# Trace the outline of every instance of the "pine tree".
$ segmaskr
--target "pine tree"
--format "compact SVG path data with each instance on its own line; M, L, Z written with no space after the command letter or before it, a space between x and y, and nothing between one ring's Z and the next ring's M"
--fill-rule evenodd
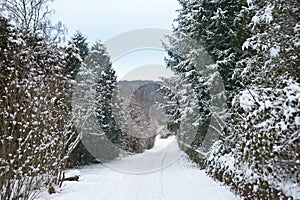
M212 113L216 117L226 109L224 103L227 102L230 106L230 101L234 95L233 91L237 89L236 86L241 86L231 78L234 71L238 60L244 53L241 49L244 40L247 36L247 26L245 22L250 19L247 12L242 9L247 5L246 1L238 1L233 4L229 1L224 0L216 1L189 1L181 0L180 3L182 7L176 20L177 24L174 30L176 33L174 38L170 38L170 43L172 47L165 46L170 56L167 61L167 65L178 75L181 76L182 85L187 85L183 87L192 87L187 90L194 90L192 96L196 98L193 103L188 101L192 101L190 97L185 103L190 110L193 104L198 107L198 116L195 116L194 122L204 125L201 129L204 133L196 138L203 138L210 122L210 116ZM201 139L200 139L196 146L201 146ZM215 62L217 65L210 65ZM224 85L227 90L224 92ZM181 118L186 119L186 117Z
M113 105L114 91L115 91L117 82L116 81L115 71L112 68L111 64L109 64L109 65L105 67L101 74L97 87L96 91L97 93L96 101L97 111L96 109L98 119L101 127L104 131L106 135L114 144L119 145L120 143L121 129L117 126L113 113Z
M70 85L69 91L70 97L70 101L71 103L72 97L72 91L73 87L76 87L77 81L77 75L82 65L84 65L84 60L87 56L89 52L88 44L87 39L81 32L77 32L72 37L68 44L65 48L65 56L66 74L69 79ZM92 163L97 162L94 156L90 154L90 153L85 147L81 140L79 142L80 135L77 134L76 127L73 127L72 129L73 139L69 143L77 143L69 155L68 162L68 167L72 167L76 166L89 164ZM70 109L73 106L70 104Z
M161 86L160 90L164 95L165 102L160 105L161 109L162 107L165 113L166 113L167 119L167 129L172 133L176 135L178 134L180 123L179 119L180 119L179 103L174 92L176 90L175 88L177 84L177 78L179 78L174 76L170 78L163 78L162 80L164 84Z
M197 134L189 149L193 149L193 145L198 146L208 144L207 138L210 134L211 126L216 126L220 137L206 157L207 170L210 174L230 185L238 191L246 198L253 199L278 199L293 195L279 185L287 179L296 184L299 180L299 154L294 152L299 152L299 94L299 75L297 71L299 67L299 14L299 1L248 1L242 0L234 2L223 0L214 1L206 0L196 1L180 0L181 7L176 23L174 37L170 37L170 45L164 45L169 55L167 65L175 72L176 78L175 87L170 87L180 105L172 111L178 110L180 114L180 126L189 127L183 130L179 129L179 140L188 145L188 139L197 131L192 129L192 125L200 125L202 120L209 120L209 126L203 142ZM205 51L211 56L212 62L204 62L202 56ZM223 118L218 118L221 114L225 114ZM227 91L224 96L224 85ZM227 102L228 109L223 105Z
M71 39L68 43L66 50L67 55L66 56L66 64L68 68L67 70L69 75L71 75L72 79L76 79L75 78L83 62L87 55L88 55L89 51L87 40L87 39L81 32L77 32Z
M193 39L197 42L201 43L217 65L226 88L232 90L233 86L231 81L231 77L235 68L235 64L239 58L243 54L241 47L244 41L247 37L247 23L251 18L247 15L251 15L243 9L247 4L247 0L241 0L233 2L228 0L211 1L207 0L195 1L185 1L180 1L182 8L179 12L179 15L176 21L178 25L175 29L175 31L186 34L189 37Z
M280 186L287 180L293 183L299 182L299 154L294 152L299 152L299 128L299 96L299 73L295 73L299 65L299 46L297 42L299 38L299 16L295 13L299 12L299 1L293 1L287 2L283 1L251 1L248 9L254 14L248 25L251 34L244 42L242 47L245 52L246 57L241 57L234 75L243 87L233 102L232 119L229 125L230 133L227 137L220 141L212 153L210 158L209 171L229 184L234 185L239 192L250 199L286 199L294 194ZM224 162L224 158L234 161L234 168L228 168L232 163Z
M115 114L116 110L115 109L119 103L119 99L116 99L118 90L115 72L111 66L110 59L103 44L98 42L93 45L91 50L81 67L77 76L78 83L73 94L74 99L73 102L73 107L74 113L77 119L76 126L79 133L82 137L82 142L90 152L94 156L102 162L104 162L116 158L119 152L119 146L121 142L122 132L122 124L119 122L120 116Z
M212 64L210 57L206 51L200 43L182 33L176 33L174 38L170 38L170 45L165 45L165 47L171 57L170 59L166 59L168 66L174 71L178 81L173 89L172 93L176 94L176 98L179 104L178 110L180 114L180 125L178 138L182 145L182 148L194 151L202 147L202 144L207 134L211 117L211 107L223 107L222 102L217 104L219 98L223 99L224 94L220 94L224 91L223 85L219 83L220 77L219 73L216 70L216 66ZM219 110L214 110L215 114L221 111ZM205 147L205 151L209 150ZM175 109L173 112L176 113Z

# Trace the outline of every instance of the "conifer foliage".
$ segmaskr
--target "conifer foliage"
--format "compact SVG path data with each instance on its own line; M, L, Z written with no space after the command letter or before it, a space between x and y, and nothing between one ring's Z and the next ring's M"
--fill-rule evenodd
M67 47L66 48L66 64L68 69L67 70L68 74L70 75L72 79L75 79L81 66L84 61L84 60L89 53L89 49L87 41L86 42L87 38L80 32L77 32L71 39L68 43Z
M72 110L71 100L72 100L73 89L77 84L77 80L76 78L80 69L84 64L84 60L89 53L89 49L87 39L81 32L76 32L71 38L68 44L65 48L65 54L66 73L69 80L69 98L70 96L69 102L69 106ZM71 130L73 137L70 141L70 143L75 143L73 149L68 156L67 167L71 167L88 164L92 163L97 162L95 158L86 148L80 139L80 135L74 125Z
M115 72L112 67L105 46L99 42L96 42L82 64L76 78L77 83L74 91L73 92L73 106L72 104L73 114L76 119L76 128L81 138L83 143L93 156L94 156L101 162L113 159L117 157L119 152L118 146L121 142L123 122L122 124L122 114L120 102L118 99L118 89Z
M105 67L100 76L96 91L97 92L96 96L96 107L97 117L99 121L101 127L104 131L106 135L111 141L112 142L117 145L120 144L120 140L121 130L119 126L118 128L113 113L113 100L115 93L115 89L117 88L116 83L117 85L116 79L115 72L112 68L111 64L110 64Z
M293 1L288 2L280 1L263 2L259 1L252 1L248 9L254 14L248 26L252 34L245 40L242 49L249 54L244 59L240 59L235 72L236 79L243 86L233 101L231 128L231 135L219 144L223 148L230 148L232 153L221 151L223 155L217 159L211 157L213 162L209 166L211 172L230 184L236 185L241 193L250 199L256 198L261 199L278 199L290 196L295 197L293 191L299 181L299 127L299 101L299 73L294 73L299 67L299 34L297 29L299 18L295 13L299 8L299 2ZM235 164L227 170L229 163L224 162L225 156ZM228 143L235 144L228 147ZM230 139L233 135L235 140Z
M225 0L212 1L208 0L193 1L185 0L180 0L181 7L177 20L177 24L174 29L175 33L174 37L170 38L170 44L164 46L168 53L167 64L176 74L175 82L167 89L175 94L171 97L180 104L169 113L179 112L180 120L173 121L185 127L192 124L201 124L201 120L206 119L209 123L208 129L198 129L205 137L204 141L190 143L192 148L200 153L195 146L205 145L205 140L210 134L210 126L218 127L219 137L206 156L206 164L207 172L212 176L230 185L247 199L279 199L296 198L296 191L299 186L299 138L300 134L299 111L300 104L299 75L299 17L298 13L300 6L299 1L278 1L242 0L233 2ZM211 57L213 65L201 58L200 47L191 45L190 40L195 41L207 51ZM178 137L188 138L197 134L197 129L179 129ZM221 77L225 89L223 93L222 87L214 84L219 82L206 77ZM212 119L215 114L221 117L216 120ZM202 137L193 137L198 141ZM189 120L194 114L194 120ZM209 88L211 84L217 86Z

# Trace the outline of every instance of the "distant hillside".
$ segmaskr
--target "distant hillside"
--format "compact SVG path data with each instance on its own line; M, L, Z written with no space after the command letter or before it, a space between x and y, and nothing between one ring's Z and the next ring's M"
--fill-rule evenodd
M126 139L126 150L133 152L140 153L147 149L151 148L154 144L155 138L157 134L162 134L160 130L165 130L166 118L164 113L157 103L163 102L164 98L163 92L159 91L161 86L161 82L149 81L120 81L119 86L120 94L123 99L123 108L125 113L126 119L128 126L128 135Z
M124 106L127 107L131 96L132 99L133 97L136 102L142 109L145 115L149 115L149 109L157 102L163 102L163 94L159 91L160 85L161 87L161 82L151 81L138 80L136 81L119 81L119 88L121 97L124 99Z
M159 82L143 80L129 81L123 80L125 81L121 81L117 82L119 83L120 94L124 99L128 99L133 93L136 89L144 85L146 85L150 83L157 83Z

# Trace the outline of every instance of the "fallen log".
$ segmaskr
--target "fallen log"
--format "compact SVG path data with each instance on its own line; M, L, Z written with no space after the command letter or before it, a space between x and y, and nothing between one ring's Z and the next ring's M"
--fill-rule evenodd
M79 176L78 175L74 175L76 176L64 178L63 181L79 181Z

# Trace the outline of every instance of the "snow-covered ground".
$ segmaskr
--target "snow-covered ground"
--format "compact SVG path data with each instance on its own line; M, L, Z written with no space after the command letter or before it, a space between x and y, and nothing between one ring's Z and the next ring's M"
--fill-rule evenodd
M203 170L199 170L195 165L188 161L188 159L179 149L176 141L174 137L170 137L167 139L161 139L157 138L156 143L153 149L149 150L142 154L135 155L111 162L106 165L94 165L85 167L79 170L69 170L68 175L79 174L80 178L79 182L64 182L62 188L57 189L57 193L50 195L45 191L39 194L36 199L41 200L95 200L99 199L104 200L122 200L126 199L131 200L180 200L184 199L191 200L223 200L240 199L231 192L228 187L222 186L207 176Z

